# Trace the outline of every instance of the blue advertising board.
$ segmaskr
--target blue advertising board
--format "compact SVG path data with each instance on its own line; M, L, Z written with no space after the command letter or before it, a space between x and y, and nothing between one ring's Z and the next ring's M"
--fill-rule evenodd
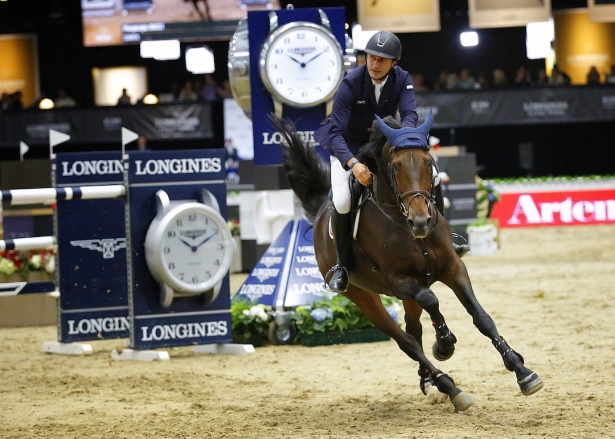
M272 244L268 248L237 293L238 296L243 296L249 300L278 309L311 304L315 301L323 298L325 287L323 278L317 266L314 249L312 224L305 220L291 220Z
M125 224L125 199L64 200L58 199L56 203L54 226L58 244L58 255L57 284L61 294L58 303L58 340L65 343L90 340L120 338L127 338L129 334ZM52 177L56 187L123 184L124 166L119 151L88 153L58 153L52 165Z
M275 131L267 118L275 112L274 104L271 96L266 89L260 77L259 58L262 46L269 34L269 11L249 11L248 16L248 22L250 57L250 78L255 165L276 165L281 164L281 150L278 146L281 140L281 135ZM282 117L293 122L298 132L307 141L313 140L313 133L326 118L326 103L310 108L297 108L287 105L283 106ZM279 10L271 13L277 13L278 26L297 21L304 21L321 24L319 9L313 8L303 8L299 9ZM345 51L345 8L322 8L328 17L332 33Z
M129 272L128 286L129 312L131 320L130 347L138 350L167 347L232 342L232 327L230 313L229 275L225 275L218 298L207 304L202 295L177 298L167 308L160 305L160 285L150 272L145 256L145 239L150 225L157 213L156 192L162 189L167 193L170 200L174 202L201 201L204 188L216 198L223 218L227 218L224 149L202 150L168 151L153 152L130 151L126 176L128 199L128 220L126 226Z

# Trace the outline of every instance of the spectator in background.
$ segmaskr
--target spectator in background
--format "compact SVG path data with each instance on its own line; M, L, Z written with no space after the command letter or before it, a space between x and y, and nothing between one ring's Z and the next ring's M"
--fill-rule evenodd
M565 72L560 70L558 64L554 64L551 75L548 80L549 85L558 85L556 86L565 85L569 85L571 82L571 78Z
M14 92L11 96L11 102L12 102L10 110L13 111L18 110L22 110L23 108L22 96L22 92L19 90Z
M54 104L56 108L67 108L76 106L76 101L71 97L67 95L66 90L62 88L58 90L56 98L54 100Z
M457 90L471 90L475 88L476 81L474 77L470 75L469 69L465 68L460 71L457 83L454 88Z
M137 138L137 149L140 151L144 151L149 149L147 146L147 140L145 136L142 135Z
M1 97L0 100L0 112L10 111L10 110L12 106L12 99L10 94L5 92L3 92Z
M180 92L179 85L176 81L172 81L169 87L169 92L159 94L159 103L170 103L179 100Z
M456 89L459 78L457 74L455 73L450 73L447 78L446 83L446 90L452 90Z
M503 70L499 68L497 68L493 70L493 87L504 87L508 86L508 82L506 78L505 74Z
M426 84L425 83L424 76L420 73L415 73L410 75L413 79L414 83L414 90L417 91L421 91L428 90L428 88Z
M193 91L197 97L197 98L203 87L203 82L199 79L195 79L193 82Z
M448 77L450 73L448 70L443 70L439 75L437 80L434 85L434 90L436 90L443 91L447 89L446 87L447 85Z
M124 88L122 89L122 93L119 99L118 100L117 105L120 106L131 105L131 99L129 95L127 94L127 90L128 89Z
M527 87L531 86L531 83L530 72L525 66L521 66L517 68L514 84L516 86L522 86Z
M222 87L218 87L217 90L217 96L222 100L228 98L232 98L233 96L229 80L225 80L223 83Z
M193 88L192 82L188 80L186 80L182 89L179 96L179 100L183 102L192 102L197 100L197 95L194 93Z
M589 85L597 85L601 84L600 78L600 74L595 66L591 66L591 67L587 75L586 84Z
M615 85L615 65L611 65L610 68L610 72L606 74L604 84L608 84Z
M204 78L204 85L198 97L198 100L201 101L209 102L217 100L218 96L217 92L218 84L211 74L206 74Z
M548 84L548 80L545 69L539 69L537 74L537 78L535 83L534 84L534 85L539 86L544 86Z
M479 89L483 90L491 88L490 87L490 83L489 81L487 72L483 71L481 71L478 76L474 87L475 89Z

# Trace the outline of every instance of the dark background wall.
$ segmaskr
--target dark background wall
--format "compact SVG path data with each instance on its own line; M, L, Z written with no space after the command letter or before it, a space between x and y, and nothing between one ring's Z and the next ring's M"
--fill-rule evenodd
M10 0L0 3L0 33L34 33L38 35L41 90L53 97L59 88L63 88L83 106L93 102L91 67L138 65L147 66L149 90L155 93L167 91L171 82L196 78L186 70L184 57L174 61L158 61L140 58L139 45L83 48L82 41L80 2L76 0ZM431 133L441 138L443 145L452 144L465 145L469 151L476 152L483 177L510 177L530 174L545 175L615 173L615 122L563 125L466 128L452 130L435 130ZM421 72L431 83L444 68L456 72L467 67L475 77L479 71L491 72L495 67L504 69L509 79L513 79L516 68L522 65L529 67L533 72L544 66L544 60L528 61L525 51L525 27L479 30L480 45L471 49L460 47L458 33L468 29L467 0L440 0L442 31L438 32L403 34L399 35L403 45L403 55L400 65L411 72ZM356 21L356 2L352 0L296 0L291 2L281 1L283 8L290 2L296 7L345 7L349 25ZM213 49L217 68L215 78L221 83L228 75L226 67L228 41L209 41L208 45ZM522 169L519 162L519 143L529 142L534 145L534 166L532 170ZM552 0L553 9L586 7L585 0ZM578 152L584 155L585 159L579 159Z

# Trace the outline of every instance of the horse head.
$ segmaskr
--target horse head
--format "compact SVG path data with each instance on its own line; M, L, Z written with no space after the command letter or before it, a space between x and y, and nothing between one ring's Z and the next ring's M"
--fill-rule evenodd
M386 137L386 141L381 152L379 166L381 170L387 169L389 183L398 205L407 222L412 234L416 238L426 238L432 225L432 214L435 210L432 194L434 179L433 173L434 165L434 159L429 153L428 136L432 123L431 110L424 123L418 128L405 127L396 129L390 126L376 115L379 131Z

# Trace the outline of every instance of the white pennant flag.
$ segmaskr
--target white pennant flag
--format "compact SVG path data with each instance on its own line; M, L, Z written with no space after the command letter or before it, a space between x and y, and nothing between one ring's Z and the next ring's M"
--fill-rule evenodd
M20 160L23 161L23 155L29 151L29 146L25 143L22 141L20 141Z

